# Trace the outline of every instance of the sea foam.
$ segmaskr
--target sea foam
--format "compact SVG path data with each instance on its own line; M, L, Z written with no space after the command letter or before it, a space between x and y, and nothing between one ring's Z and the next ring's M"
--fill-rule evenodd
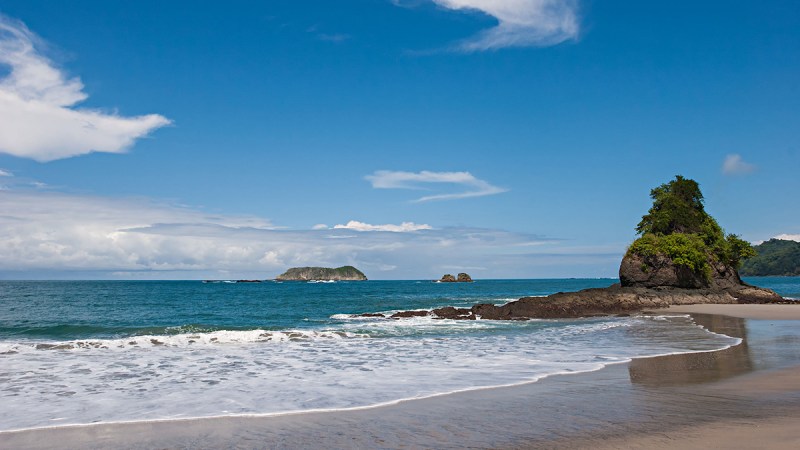
M336 326L325 329L270 331L220 331L62 342L20 341L2 343L0 373L4 388L1 393L0 430L70 424L236 415L268 414L363 407L466 390L530 382L555 374L591 371L636 357L720 349L739 343L737 339L708 332L684 316L609 318L554 321L453 321L422 317L400 320L344 317Z

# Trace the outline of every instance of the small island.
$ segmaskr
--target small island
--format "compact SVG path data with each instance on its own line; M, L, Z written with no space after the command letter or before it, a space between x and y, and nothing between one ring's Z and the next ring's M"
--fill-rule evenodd
M447 274L443 275L441 279L440 279L435 282L448 282L446 283L455 282L473 282L473 280L468 273L459 273L456 278L451 274Z
M690 304L783 303L800 304L786 300L773 291L749 285L740 279L738 271L742 261L757 254L751 245L734 234L725 234L717 221L704 210L704 198L696 181L676 175L676 178L651 190L652 206L635 229L639 237L629 246L621 262L619 272L620 283L604 288L588 289L576 292L558 293L543 297L525 297L500 306L492 304L478 304L468 308L445 307L429 311L400 311L388 317L395 319L418 316L431 316L437 319L474 320L478 318L494 320L523 320L535 318L571 318L636 313L643 310Z
M312 267L302 267L292 268L275 278L279 281L365 281L367 278L364 273L352 266L344 266L336 268Z

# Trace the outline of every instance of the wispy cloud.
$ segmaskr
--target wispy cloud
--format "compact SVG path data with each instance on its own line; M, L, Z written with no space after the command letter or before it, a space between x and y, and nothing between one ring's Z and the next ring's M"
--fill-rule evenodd
M350 35L339 33L334 33L330 34L326 33L318 33L317 36L320 40L330 42L336 43L340 43L348 40L352 37Z
M492 195L507 192L507 189L494 186L487 182L477 178L468 172L434 172L430 171L412 172L379 170L365 177L372 184L373 188L382 189L427 189L426 185L436 184L443 185L453 185L468 189L460 192L438 194L420 197L414 202L421 202L459 199Z
M398 233L407 232L413 232L423 230L431 230L432 226L425 224L418 224L411 222L404 222L398 225L392 224L375 225L352 220L345 224L339 224L332 227L335 229L349 229L357 231L373 231L394 232Z
M76 109L75 105L88 97L79 78L69 78L38 50L43 44L23 23L0 14L0 66L8 66L9 72L0 82L0 152L43 162L95 152L121 153L131 146L135 140L171 122L159 114L130 117L84 109Z
M728 154L724 159L721 170L724 175L743 175L751 173L756 169L755 165L745 162L739 154Z
M352 39L350 35L342 33L327 33L319 31L319 26L315 25L307 28L306 32L314 35L318 40L336 43L341 43L350 39Z
M2 169L0 169L0 177L12 177L14 176L12 172Z
M483 51L509 47L551 46L578 37L580 30L578 15L578 0L430 0L438 5L448 9L462 11L477 11L495 18L499 22L496 26L486 30L453 46L454 50L468 52Z
M487 268L471 275L479 277L528 277L561 275L577 276L594 272L582 272L567 261L556 268L542 263L564 246L563 242L531 234L494 229L463 227L424 228L421 224L393 225L413 232L386 232L386 225L353 224L349 227L320 230L278 228L270 221L258 217L214 215L193 209L141 199L86 196L44 191L10 191L0 193L0 277L15 278L38 272L43 277L69 278L76 270L87 276L107 278L118 272L124 277L197 279L202 278L249 277L264 278L277 275L289 267L310 265L333 266L352 264L377 277L408 279L441 277L441 266ZM540 249L541 254L531 253L531 249Z

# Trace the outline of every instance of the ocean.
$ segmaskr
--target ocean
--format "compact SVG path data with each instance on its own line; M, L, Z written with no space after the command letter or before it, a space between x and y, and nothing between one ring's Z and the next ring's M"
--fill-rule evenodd
M361 317L357 314L451 306L466 307L479 302L501 304L521 297L612 285L615 279L559 279L551 280L479 280L474 283L434 283L427 281L208 283L190 281L0 281L0 431L65 425L245 415L265 415L365 408L462 391L533 382L551 375L592 371L637 357L712 351L738 344L739 339L709 332L684 315L666 315L556 320L506 321L450 321L421 317L397 320ZM800 298L800 278L747 278L750 283L773 289L787 297Z

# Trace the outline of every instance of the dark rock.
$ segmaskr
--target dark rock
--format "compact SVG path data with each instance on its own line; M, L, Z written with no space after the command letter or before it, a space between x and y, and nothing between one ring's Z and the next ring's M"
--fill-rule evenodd
M527 297L499 306L491 304L479 304L472 306L469 310L450 307L441 308L433 310L433 315L439 318L456 319L470 319L477 317L488 320L524 320L534 318L552 319L615 315L622 316L648 309L662 308L671 305L709 303L725 304L748 303L782 303L786 301L771 290L744 285L729 289L689 289L669 287L650 288L634 287L623 287L618 284L607 288L598 288L566 293L559 293L544 297ZM394 318L428 315L423 311L409 311L393 314Z
M383 314L377 313L366 313L362 314L359 314L358 317L378 317L383 318L387 317Z
M464 273L458 273L457 278L450 274L443 275L439 282L473 282L472 278L468 274Z
M429 311L414 311L403 311L392 314L390 318L396 319L400 318L419 317L429 316Z
M475 320L476 318L471 309L461 308L457 308L450 306L442 308L434 309L432 312L436 319L441 319L464 320Z
M738 303L749 304L783 303L800 304L800 302L793 301L784 299L772 290L746 285L744 285L738 289L731 289L730 291L731 295L735 297Z
M663 255L647 258L629 252L624 257L620 265L619 275L622 286L629 287L643 287L647 288L666 287L673 287L689 289L700 289L704 288L719 289L729 289L744 286L735 268L713 260L708 261L711 269L709 277L699 274L686 267L674 264L671 259Z
M457 281L460 282L473 282L472 278L466 273L459 273L457 277Z

